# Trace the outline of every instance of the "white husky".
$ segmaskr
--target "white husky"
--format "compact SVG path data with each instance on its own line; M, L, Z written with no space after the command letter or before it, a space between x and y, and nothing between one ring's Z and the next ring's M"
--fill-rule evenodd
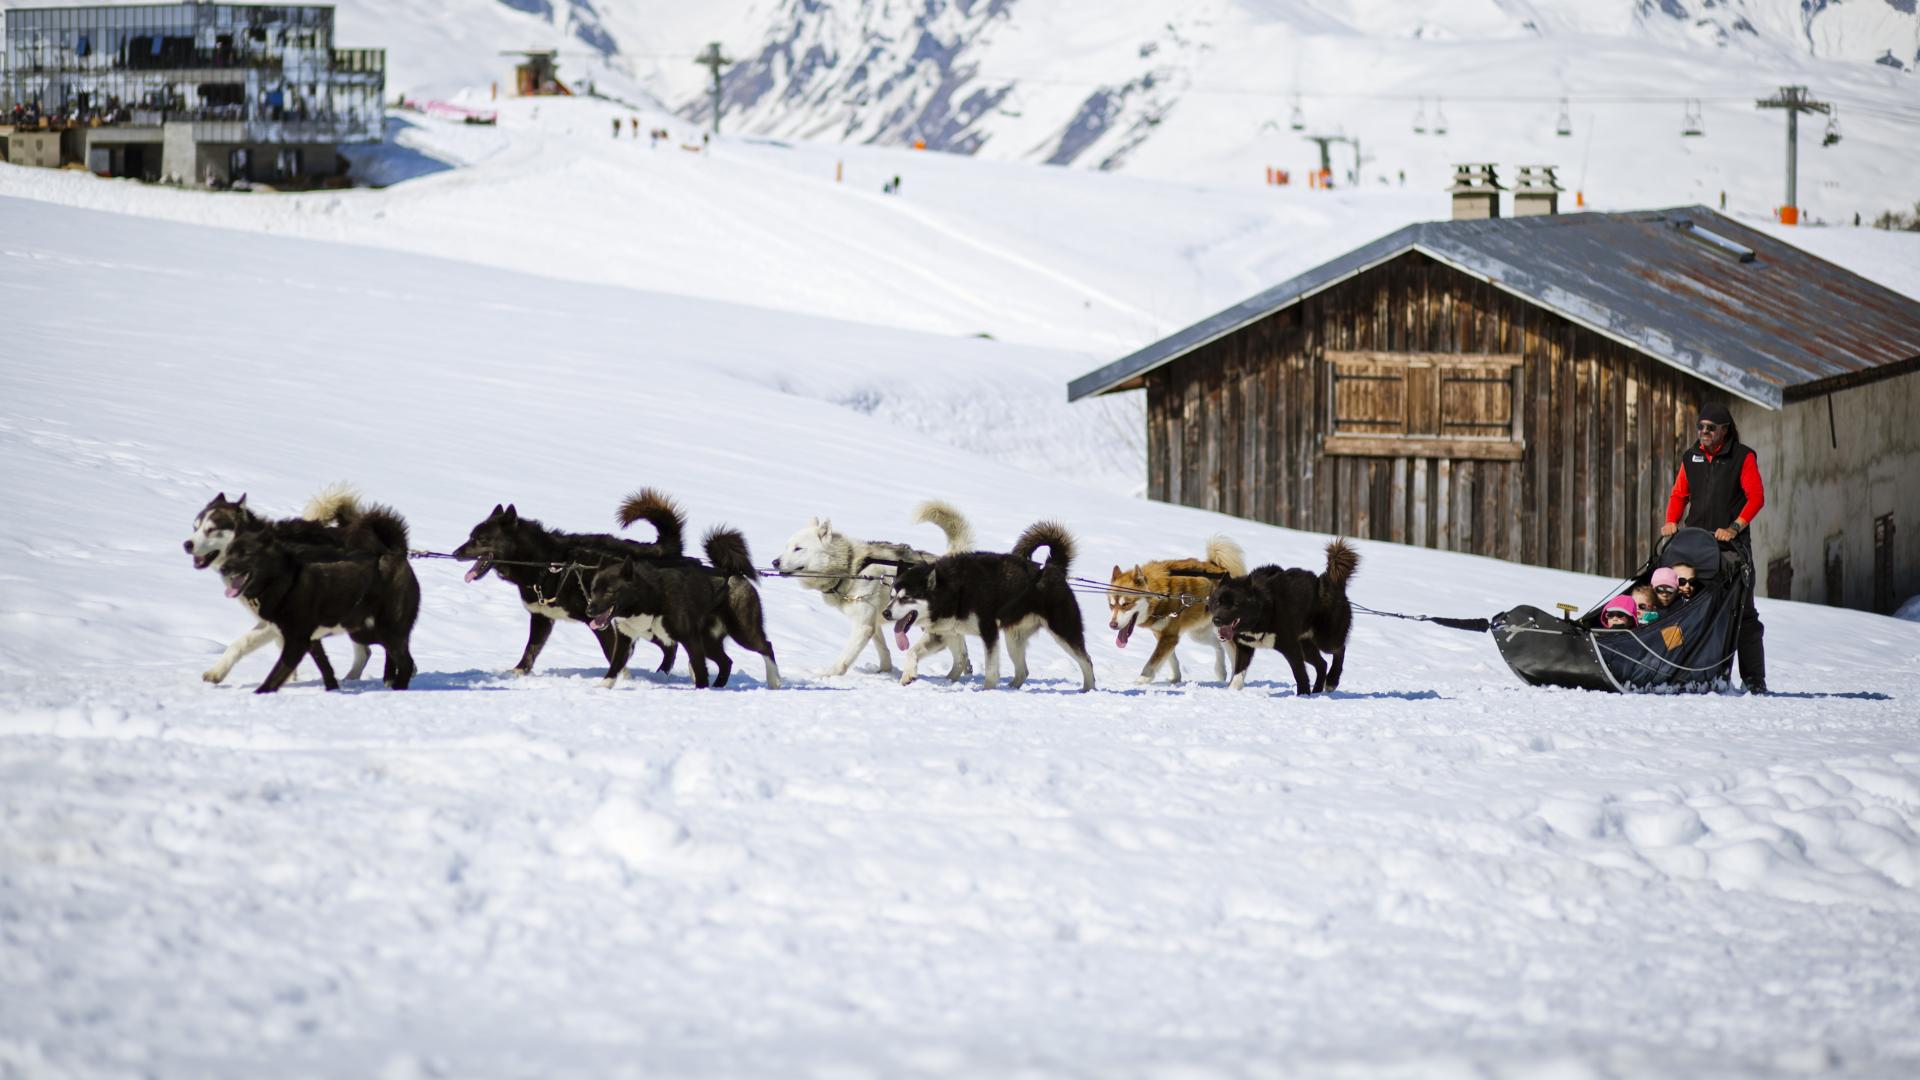
M260 529L271 530L297 540L316 539L315 530L342 528L358 518L362 510L356 490L350 485L341 482L322 490L310 500L299 519L273 520L261 517L246 506L246 494L230 502L221 492L196 517L190 537L182 544L197 569L220 569L229 546L240 532ZM202 674L205 681L217 684L224 680L238 660L270 643L279 644L281 635L271 623L260 619L253 628L231 643L213 667ZM370 657L368 646L354 642L354 663L345 678L358 681ZM344 633L346 628L326 628L322 634ZM251 613L258 616L251 603L243 598Z
M781 555L772 560L773 570L821 593L828 604L846 614L853 624L846 646L826 675L844 675L870 640L873 644L882 674L893 670L883 613L891 597L892 578L901 566L932 562L937 556L905 544L857 540L834 530L829 520L815 517L791 537ZM937 526L947 535L947 555L971 551L975 543L970 525L958 510L941 501L928 501L915 510L913 521ZM943 642L954 660L948 677L955 680L972 672L962 637L954 634Z

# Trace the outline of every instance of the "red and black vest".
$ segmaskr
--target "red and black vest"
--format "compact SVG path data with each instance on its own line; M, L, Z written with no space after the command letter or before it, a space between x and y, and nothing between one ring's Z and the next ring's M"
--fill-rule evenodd
M1737 442L1729 442L1716 454L1710 457L1696 445L1688 449L1681 460L1686 477L1689 503L1684 525L1716 531L1730 526L1748 502L1741 481L1745 461L1754 455L1751 449Z

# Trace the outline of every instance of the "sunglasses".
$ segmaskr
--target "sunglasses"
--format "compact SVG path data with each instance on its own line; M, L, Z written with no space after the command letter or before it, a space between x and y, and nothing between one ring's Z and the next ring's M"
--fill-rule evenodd
M1722 429L1726 426L1707 421L1699 421L1696 429L1702 433L1710 434Z
M1672 593L1676 591L1676 586L1659 586L1654 589L1655 594Z
M1615 611L1606 613L1603 617L1603 623L1610 624L1617 622L1628 623L1632 622L1632 617L1622 612Z
M1678 588L1687 589L1694 587L1695 582L1695 578L1691 577L1677 577Z

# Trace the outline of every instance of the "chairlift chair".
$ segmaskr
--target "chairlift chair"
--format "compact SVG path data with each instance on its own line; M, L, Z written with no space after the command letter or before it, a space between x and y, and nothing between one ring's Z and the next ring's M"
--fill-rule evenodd
M1427 131L1424 109L1424 98L1421 98L1412 122L1412 131L1417 134L1423 134Z
M1696 98L1687 102L1683 119L1683 128L1681 133L1683 137L1698 137L1705 136L1700 104Z
M1572 133L1568 99L1561 98L1555 132L1558 137L1569 137Z
M1433 135L1442 136L1447 134L1448 127L1447 122L1442 106L1442 99L1436 99L1436 108L1432 128Z
M1298 95L1296 95L1293 103L1289 122L1292 130L1297 131L1305 130L1306 126L1303 112Z
M1824 135L1822 141L1822 147L1829 147L1841 141L1841 135L1837 115L1837 105L1829 115Z

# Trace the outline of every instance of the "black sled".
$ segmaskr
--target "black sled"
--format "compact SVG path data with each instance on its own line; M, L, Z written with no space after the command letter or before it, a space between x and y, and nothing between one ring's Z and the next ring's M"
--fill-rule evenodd
M1742 548L1722 546L1707 529L1682 529L1652 554L1625 585L1576 618L1522 605L1492 618L1489 626L1501 655L1527 685L1621 692L1712 692L1727 689L1742 620L1752 595L1754 574L1750 558ZM1615 630L1599 628L1599 614L1606 601L1632 585L1646 584L1656 566L1692 565L1696 575L1695 597L1676 601L1656 622Z

